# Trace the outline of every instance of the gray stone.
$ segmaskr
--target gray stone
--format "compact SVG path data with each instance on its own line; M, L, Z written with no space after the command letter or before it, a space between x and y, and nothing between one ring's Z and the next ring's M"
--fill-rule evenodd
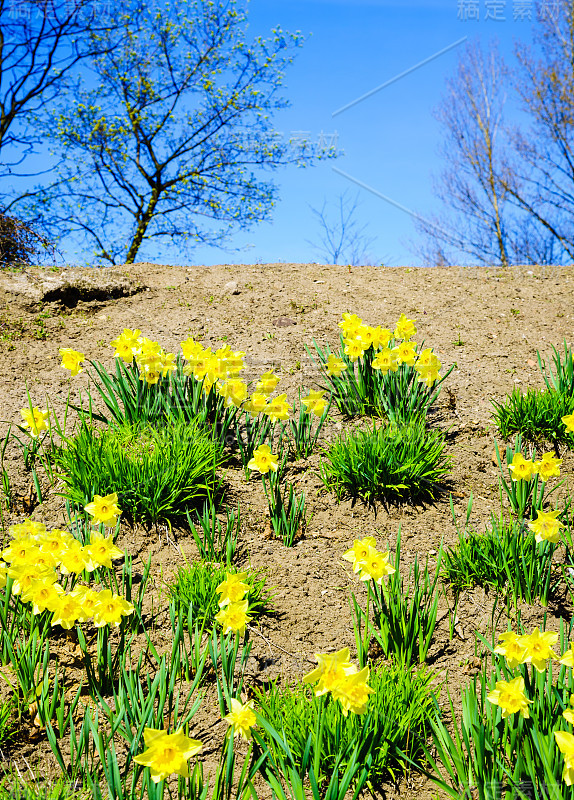
M224 285L223 289L226 294L236 295L240 295L240 290L236 281L229 281Z

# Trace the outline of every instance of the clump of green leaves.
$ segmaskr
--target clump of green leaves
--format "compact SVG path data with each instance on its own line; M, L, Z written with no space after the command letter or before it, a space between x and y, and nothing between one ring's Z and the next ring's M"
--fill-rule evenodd
M306 521L305 494L297 495L292 484L282 486L276 474L269 473L269 486L263 475L263 484L268 502L270 521L274 534L278 538L282 539L284 545L289 547L293 546L296 536L301 533Z
M407 670L397 665L380 665L371 671L368 682L374 693L370 695L366 713L361 715L350 713L345 718L340 703L329 696L315 697L308 686L301 684L290 687L274 682L265 693L257 696L256 707L270 727L274 728L290 750L296 775L303 781L311 766L320 791L324 791L334 772L344 772L355 749L364 746L371 758L367 785L373 786L388 778L396 780L410 768L407 758L416 761L422 758L423 748L429 725L429 716L432 710L433 674L425 667ZM277 741L262 727L262 735L272 754L272 761L281 761L282 753Z
M574 435L568 431L562 421L562 417L574 413L574 396L550 390L528 389L525 394L516 386L503 402L491 400L494 410L492 415L502 437L507 439L511 434L518 433L529 441L535 442L545 439L555 444L564 443L574 448Z
M179 568L175 579L169 587L169 597L177 612L182 610L186 618L191 613L194 620L206 628L213 624L215 616L218 612L220 595L215 590L225 579L227 573L237 573L237 568L214 563L200 561ZM266 587L266 577L260 570L247 574L245 581L250 588L247 596L250 616L254 618L271 610L271 597Z
M192 520L188 511L187 518L191 532L202 560L217 562L224 561L227 565L231 564L238 548L238 539L241 526L241 514L239 504L236 511L225 508L225 521L221 521L217 516L216 503L207 501L196 520Z
M552 355L553 367L546 363L537 350L538 364L543 376L547 389L564 395L570 397L574 397L574 352L567 344L564 339L564 358L563 361L561 355L556 347L552 346L553 353Z
M563 781L565 762L554 736L554 731L572 731L563 716L574 688L572 669L554 664L549 658L541 672L524 663L510 669L504 658L491 652L486 659L482 670L462 692L462 714L449 698L449 712L446 716L437 703L431 724L433 751L427 751L432 781L450 798L470 797L486 800L499 796L542 800L549 797L549 787L559 797L571 800L574 793ZM523 692L528 704L528 719L519 712L502 717L503 709L487 698L500 680L506 683L521 677L524 682ZM560 638L560 652L565 653L572 630L567 632L561 621ZM488 649L494 650L495 643L490 644L480 637ZM518 622L518 634L527 633Z
M484 534L464 528L458 530L458 541L455 546L445 548L442 575L453 587L456 592L477 585L491 588L498 592L506 592L516 605L519 599L531 604L538 599L544 607L561 579L560 574L554 571L552 561L557 545L547 541L536 542L534 532L529 530L524 520L506 519L492 515ZM451 510L454 514L451 498Z
M444 435L440 432L427 430L424 422L416 422L409 425L377 424L373 421L373 426L360 429L342 435L334 442L326 453L321 465L321 476L325 485L336 493L338 499L348 496L361 498L369 502L379 499L391 501L403 498L418 499L435 498L442 490L450 469L450 460L444 453Z
M223 460L221 445L197 424L179 420L159 429L141 424L127 424L100 430L83 420L78 435L66 439L62 447L54 449L52 457L60 471L65 487L64 496L81 508L90 502L95 494L104 496L112 492L117 492L122 511L136 520L143 519L153 522L185 515L187 509L212 497L220 483L216 473Z
M442 555L441 547L433 577L429 572L428 561L422 569L416 557L406 582L400 573L401 537L399 529L394 560L392 564L394 571L378 584L373 578L368 585L368 598L366 611L359 606L354 594L352 595L355 633L359 651L364 660L371 636L379 643L385 657L392 657L396 663L408 669L412 664L425 663L437 622L438 604L438 585ZM365 629L365 639L360 638L361 628ZM372 623L369 608L372 604Z

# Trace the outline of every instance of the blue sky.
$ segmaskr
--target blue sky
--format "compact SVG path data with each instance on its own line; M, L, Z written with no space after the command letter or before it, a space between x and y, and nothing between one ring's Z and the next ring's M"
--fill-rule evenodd
M338 147L345 152L339 159L325 161L310 169L284 168L275 173L280 195L272 221L235 236L230 244L241 250L228 252L206 247L196 250L194 262L207 264L318 260L318 254L309 243L318 240L319 227L309 207L321 207L324 201L332 205L345 190L359 200L358 216L370 235L377 238L370 248L374 262L392 266L418 263L408 244L417 238L410 215L335 172L333 166L410 210L423 214L439 211L432 193L432 174L440 171L440 130L431 113L444 92L445 79L454 72L464 42L454 46L463 36L486 43L497 38L501 53L511 61L515 39L530 40L530 21L514 17L534 13L534 3L523 0L425 0L418 2L394 2L378 0L251 0L249 8L250 30L262 35L278 24L286 30L300 30L307 38L286 75L285 94L292 106L275 117L277 130L286 134L305 130L314 141L322 134L337 134ZM450 50L334 117L335 111L450 46Z

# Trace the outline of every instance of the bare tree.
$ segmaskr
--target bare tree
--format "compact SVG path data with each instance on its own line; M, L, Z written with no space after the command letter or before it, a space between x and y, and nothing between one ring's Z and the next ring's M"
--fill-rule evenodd
M526 133L516 127L513 132L513 142L516 154L513 171L500 176L501 186L518 210L528 217L530 236L526 236L523 245L526 256L542 263L556 263L571 262L574 258L574 4L569 0L558 0L552 4L539 4L533 47L517 46L517 56L520 68L515 75L513 86L531 123ZM544 262L544 258L551 258L554 262Z
M447 81L447 88L443 101L435 113L443 128L444 136L441 152L448 165L435 184L435 193L449 211L449 215L416 220L416 227L425 238L421 254L432 263L459 263L469 257L480 263L495 263L507 266L510 258L509 247L508 198L500 178L507 173L507 156L503 146L506 93L504 86L509 71L494 46L485 54L478 44L470 44L459 62L457 74Z
M72 78L80 64L87 58L102 52L103 47L114 43L110 36L111 20L96 18L92 0L25 0L19 3L12 0L0 0L0 211L7 213L23 197L34 193L27 189L19 188L19 179L37 176L43 172L30 166L30 159L43 139L37 118ZM108 40L105 46L100 35L105 29L108 33Z
M320 255L321 259L330 264L346 263L354 266L365 264L369 258L371 245L375 242L375 237L368 236L366 232L368 227L366 224L361 225L357 218L359 203L358 195L353 198L346 192L339 196L334 204L335 208L334 213L329 207L328 201L324 201L322 207L318 209L310 206L311 211L318 221L320 230L318 243L308 241Z
M447 212L440 217L417 221L417 229L426 237L419 251L432 263L460 263L465 260L488 264L548 264L571 263L574 258L574 6L571 0L557 0L553 3L538 3L533 47L517 46L518 67L509 72L493 45L485 54L477 45L470 45L463 54L455 77L447 82L447 93L437 113L444 132L443 156L448 164L434 190ZM507 95L521 106L528 122L509 125L507 111Z

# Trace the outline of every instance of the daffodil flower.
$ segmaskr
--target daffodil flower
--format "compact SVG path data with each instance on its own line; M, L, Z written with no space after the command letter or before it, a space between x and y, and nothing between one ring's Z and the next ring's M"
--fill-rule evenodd
M235 698L231 698L230 702L231 706L231 712L227 715L224 718L232 728L234 736L241 736L246 742L252 738L251 730L256 724L256 717L253 709L254 701L252 700L245 704L243 704Z
M199 753L204 745L199 741L188 738L181 729L172 734L168 734L166 730L156 730L145 727L144 732L144 743L147 749L132 759L137 763L149 767L151 780L156 783L175 773L185 778L189 777L189 771L188 760Z

